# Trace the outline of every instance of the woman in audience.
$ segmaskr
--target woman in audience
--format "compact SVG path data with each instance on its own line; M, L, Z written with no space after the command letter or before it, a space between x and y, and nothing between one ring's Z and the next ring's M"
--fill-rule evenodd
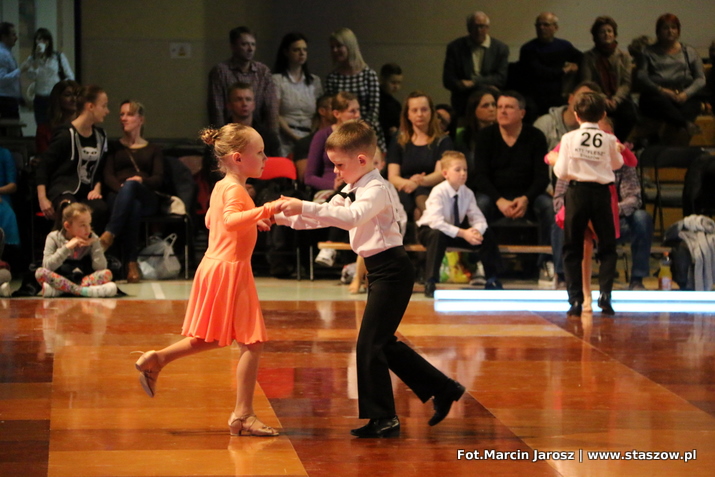
M333 165L325 150L325 143L332 132L345 121L361 118L361 112L359 102L354 94L342 91L332 97L331 106L332 114L335 120L333 124L317 132L311 142L304 179L305 184L313 188L315 192L324 191L333 191L344 184L335 174Z
M42 154L49 146L52 136L52 131L59 126L75 119L77 114L77 108L76 99L80 88L80 84L73 80L62 80L54 85L50 94L49 105L49 122L38 124L37 128L35 141L37 154Z
M489 88L476 91L470 95L465 111L465 126L457 129L455 145L458 150L464 153L468 164L468 173L472 173L474 169L474 158L476 137L479 130L496 122L496 103L498 96L498 90Z
M160 188L163 178L163 156L160 147L149 143L142 137L145 118L143 105L137 101L127 100L121 104L120 111L121 126L123 135L118 141L111 143L104 170L104 181L111 213L106 229L99 239L105 251L111 246L116 236L122 236L123 257L127 267L127 280L130 284L139 282L141 277L137 261L138 257L139 225L142 217L157 214L159 198L155 191Z
M705 86L705 78L703 64L696 50L692 47L680 42L681 26L679 18L667 12L658 18L656 26L657 42L645 48L638 70L637 77L641 84L640 109L644 115L663 121L680 132L686 132L687 140L678 141L687 144L690 137L698 131L694 121L701 109L701 99L699 95Z
M392 143L387 155L388 171L388 180L396 187L408 217L412 220L418 220L424 210L427 197L432 187L443 180L439 161L444 151L454 149L452 140L442 132L432 99L426 93L415 91L408 95L402 110L400 128L396 142Z
M54 85L63 80L74 80L74 74L68 61L64 54L55 50L53 46L53 39L50 31L45 28L40 28L35 32L32 52L20 68L28 78L35 81L35 94L33 102L35 119L37 126L51 122L48 113L50 105L50 96Z
M360 104L360 115L374 127L378 137L378 146L381 151L386 151L386 142L379 124L379 103L380 95L378 74L366 64L362 57L356 36L349 28L341 28L330 35L330 46L334 69L326 78L326 93L332 95L342 91L353 93Z
M332 114L335 119L335 123L317 132L314 137L310 147L308 161L305 174L305 184L313 188L315 193L313 200L321 202L328 201L344 183L334 172L334 167L325 150L325 144L330 134L346 121L361 118L360 105L355 95L347 92L338 92L332 99ZM322 249L314 261L318 264L328 267L334 266L337 250ZM335 227L330 227L328 234L328 241L339 242L349 242L348 231Z
M98 127L109 112L107 94L98 86L92 85L81 88L77 97L76 106L79 113L76 118L56 131L48 148L42 155L36 171L37 194L40 207L46 218L55 219L56 215L61 216L61 210L67 203L78 202L86 203L92 210L92 222L96 230L103 230L106 223L107 205L102 199L101 181L98 172L107 149L107 139L104 130Z
M626 140L636 121L636 113L635 106L630 98L632 75L632 63L630 55L625 51L619 48L617 40L618 28L614 19L608 16L599 16L591 27L591 32L595 47L584 54L580 69L582 76L582 81L592 81L600 86L606 98L607 113L613 120L615 124L615 134L621 142Z
M316 109L316 99L322 95L322 85L320 79L309 72L307 61L307 39L303 34L293 32L284 36L279 47L275 63L273 76L279 101L279 116L281 155L287 157L292 153L295 144L300 139L311 133L311 122Z

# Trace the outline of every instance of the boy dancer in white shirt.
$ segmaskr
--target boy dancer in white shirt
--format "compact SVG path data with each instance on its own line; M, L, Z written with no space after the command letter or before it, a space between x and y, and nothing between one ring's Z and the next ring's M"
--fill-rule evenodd
M600 295L597 304L605 315L615 314L611 304L611 296L617 261L615 228L611 205L611 193L609 187L615 180L614 171L623 166L623 159L618 149L616 137L599 129L597 123L606 115L605 100L602 94L586 92L577 95L574 104L574 113L581 127L564 135L561 140L559 155L553 170L557 177L570 181L565 196L565 213L563 255L565 277L570 305L568 316L581 316L583 300L581 265L583 255L584 234L590 220L598 240L598 252L601 262L599 270Z
M428 425L435 425L445 418L454 402L460 399L465 390L464 386L449 378L404 343L397 340L395 333L411 297L414 283L414 270L402 244L402 238L397 221L397 206L388 189L389 185L374 168L373 159L376 147L376 136L371 127L361 119L343 123L328 139L325 148L337 174L348 184L341 190L346 196L336 195L327 203L320 204L289 198L281 205L282 213L275 215L276 223L297 228L339 227L349 230L351 248L364 259L368 274L368 297L357 341L357 365L359 418L370 420L365 426L352 430L351 434L358 437L390 437L400 435L400 423L396 413L389 370L393 371L424 403L433 397L434 413Z
M436 284L439 280L440 266L447 247L470 248L478 252L484 268L487 279L485 289L503 289L497 277L502 268L501 257L496 239L488 228L486 219L478 206L474 193L465 185L467 178L467 162L463 153L455 151L445 151L440 161L443 175L446 180L433 187L427 200L425 211L417 223L419 227L419 240L427 248L426 259L425 296L433 298Z

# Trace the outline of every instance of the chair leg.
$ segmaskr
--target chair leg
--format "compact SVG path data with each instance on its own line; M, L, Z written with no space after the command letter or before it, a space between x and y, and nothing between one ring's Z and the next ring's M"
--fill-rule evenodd
M310 281L314 281L314 263L313 250L312 245L309 245L309 267Z
M301 281L301 267L300 252L300 248L298 245L296 248L296 275L297 281Z

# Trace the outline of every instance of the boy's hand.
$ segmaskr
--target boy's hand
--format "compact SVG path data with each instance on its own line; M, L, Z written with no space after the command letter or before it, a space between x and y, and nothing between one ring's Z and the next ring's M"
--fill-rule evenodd
M303 206L303 201L293 198L282 197L282 199L286 199L280 204L280 208L279 210L283 212L285 216L290 217L290 216L301 215Z
M277 200L265 203L264 205L270 208L271 212L271 216L281 211L281 207L283 203L285 200L284 196L280 196L282 197L278 199Z
M626 147L626 146L620 143L617 143L617 149L619 153L623 152L623 151Z
M483 237L477 229L472 228L468 229L460 229L457 236L462 238L470 244L475 246L481 244L483 240Z

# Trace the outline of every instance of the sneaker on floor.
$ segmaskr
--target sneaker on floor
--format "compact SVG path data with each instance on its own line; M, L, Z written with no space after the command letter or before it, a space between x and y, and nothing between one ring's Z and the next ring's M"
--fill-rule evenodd
M538 285L543 286L553 287L554 283L554 265L552 261L548 261L543 264L539 273Z
M102 285L97 286L93 286L87 287L89 297L97 298L106 297L111 297L117 295L117 287L114 282L110 282Z
M0 286L0 297L9 297L12 295L12 291L10 287L10 282L6 282L1 285Z
M481 261L477 263L477 267L474 274L471 279L469 284L472 286L481 286L486 284L485 271Z
M326 267L331 267L334 265L336 256L337 254L337 250L331 249L322 249L317 256L315 260L316 264Z
M46 298L60 297L63 293L62 291L52 287L47 283L43 283L42 294L43 297Z

